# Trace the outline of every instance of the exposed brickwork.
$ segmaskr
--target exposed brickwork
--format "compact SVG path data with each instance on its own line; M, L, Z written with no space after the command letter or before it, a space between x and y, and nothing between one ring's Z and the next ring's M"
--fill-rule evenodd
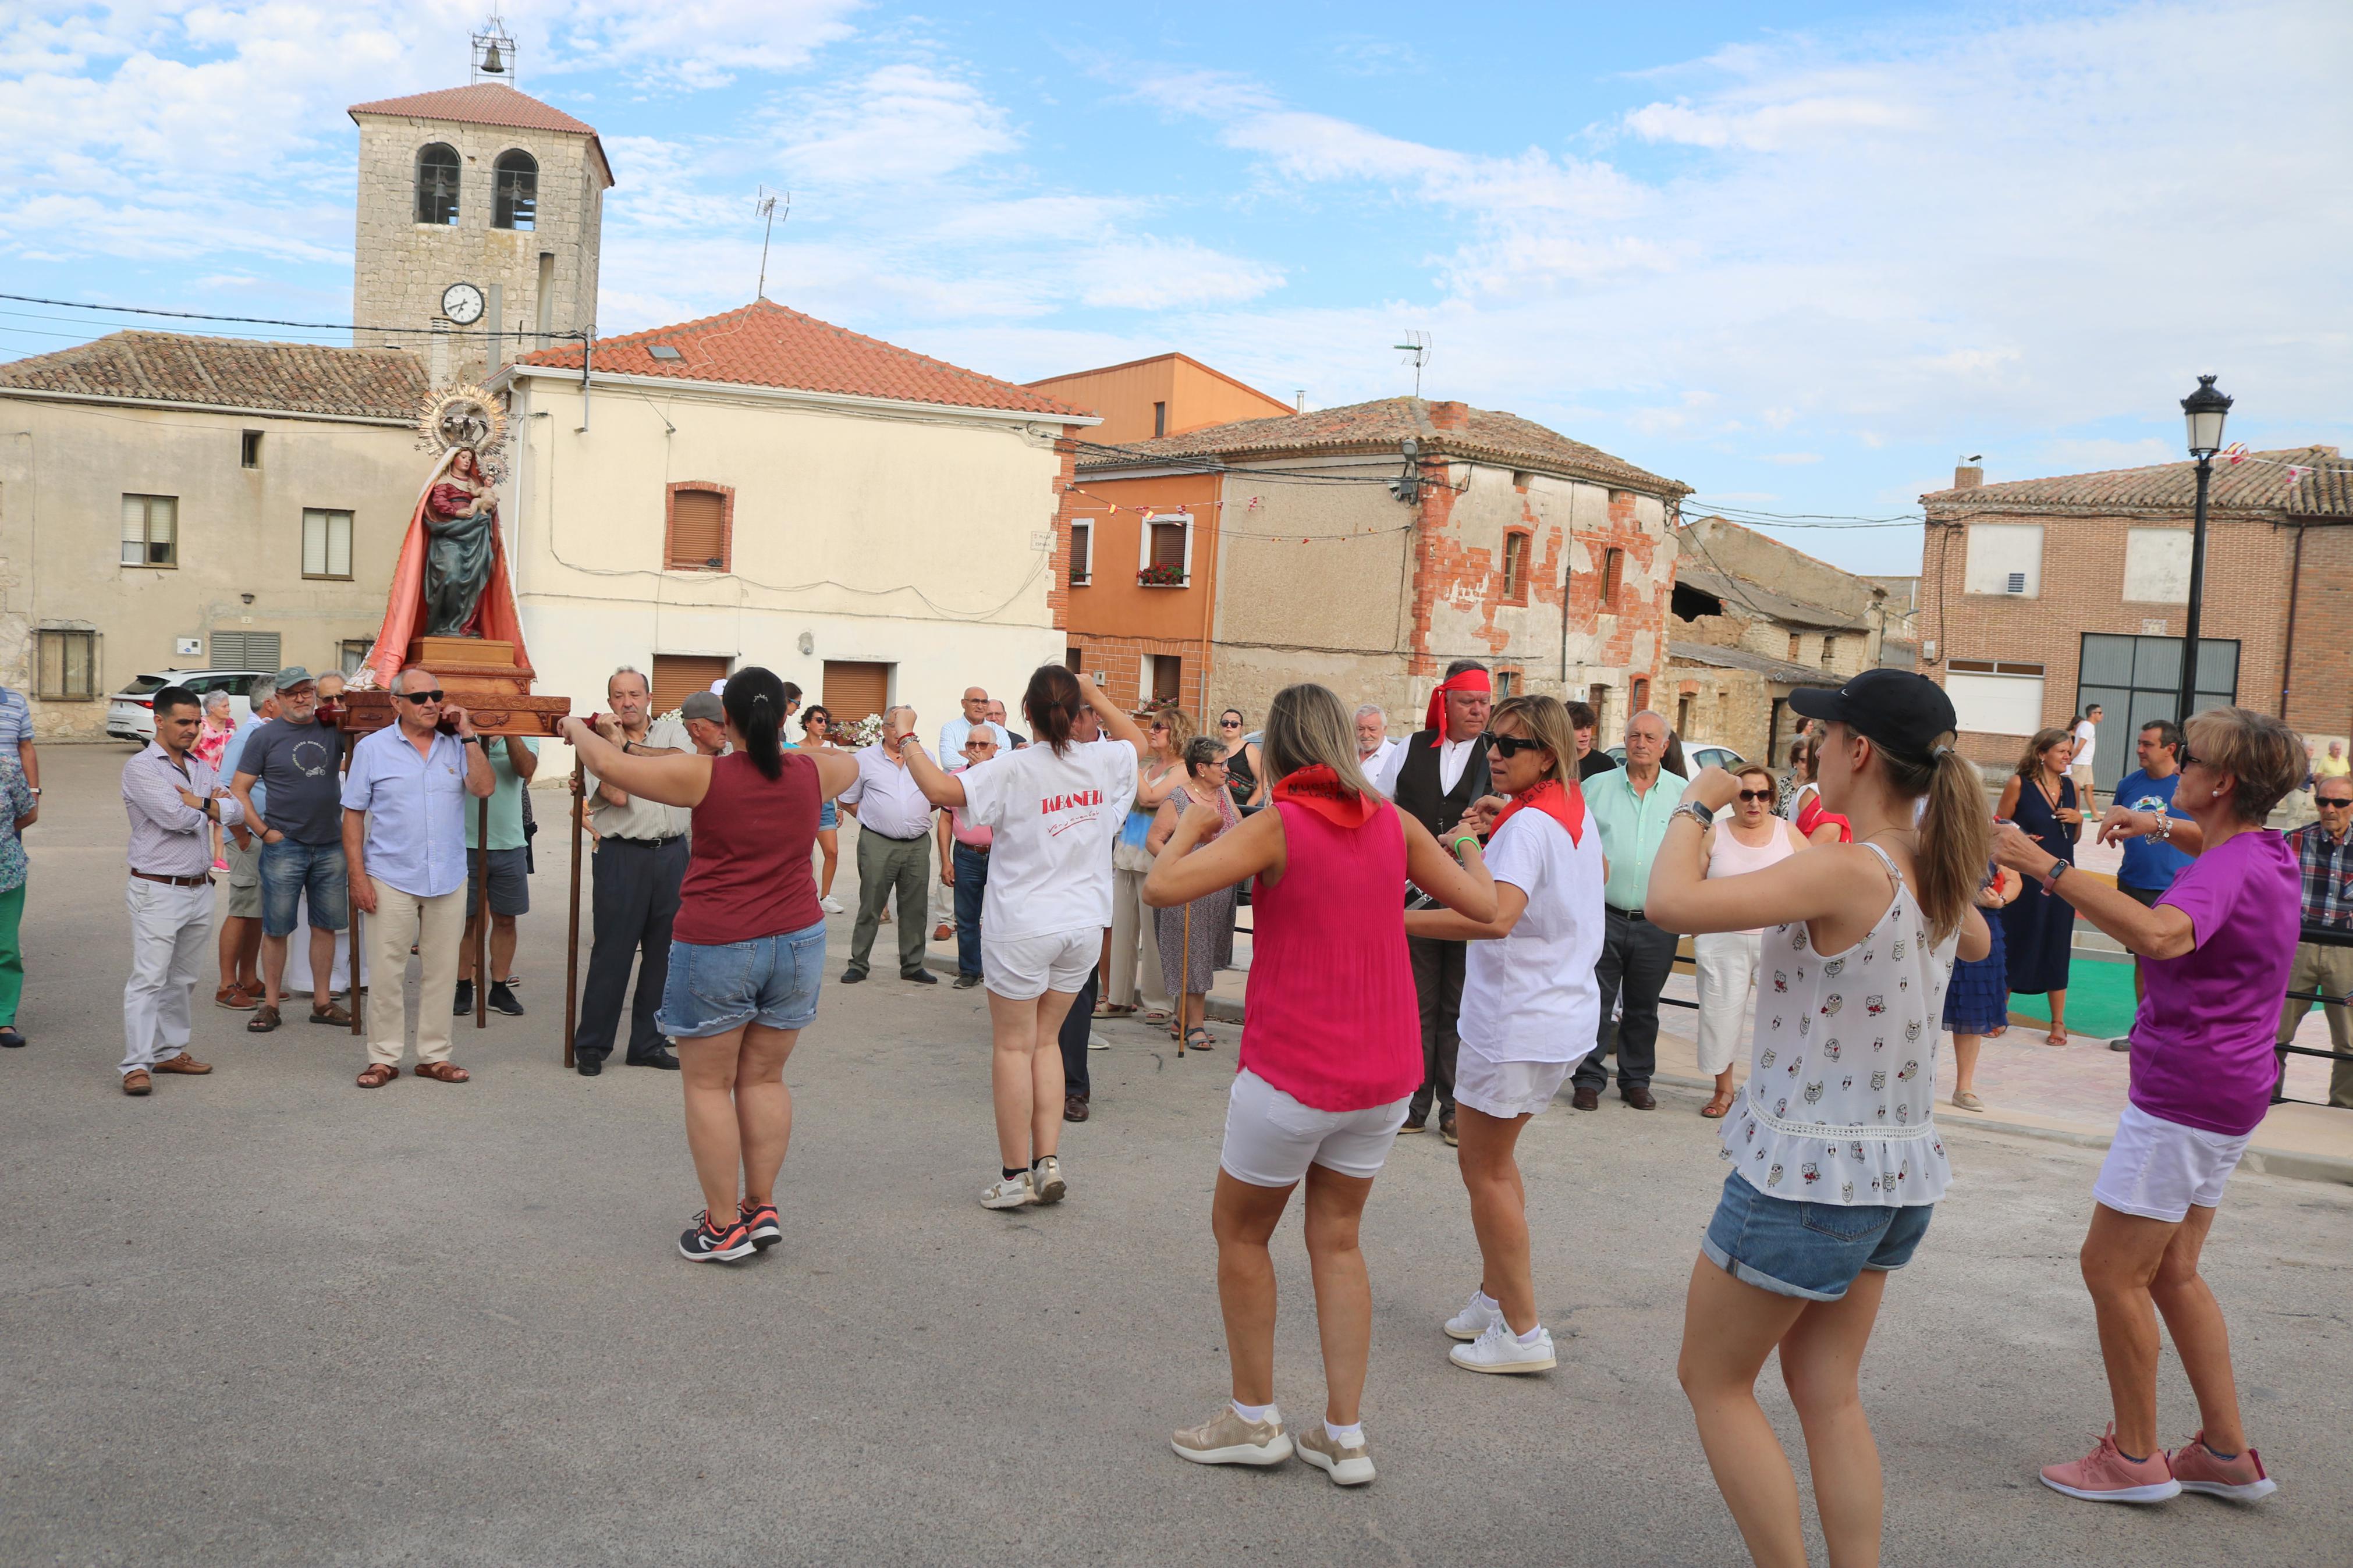
M2317 526L2303 530L2284 719L2308 737L2343 738L2353 731L2353 528ZM2291 534L2291 557L2296 554Z
M1201 645L1197 641L1130 637L1106 637L1085 633L1071 633L1068 646L1081 649L1084 670L1102 673L1104 691L1126 710L1135 711L1150 698L1145 680L1145 656L1173 656L1182 659L1178 703L1199 725L1207 702L1207 674L1198 658Z

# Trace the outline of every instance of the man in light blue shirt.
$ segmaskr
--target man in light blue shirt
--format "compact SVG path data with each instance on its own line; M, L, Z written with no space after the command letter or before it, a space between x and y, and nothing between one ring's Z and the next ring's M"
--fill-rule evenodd
M215 997L217 1006L249 1012L259 1007L267 992L259 967L263 932L259 842L248 828L239 826L227 833L228 893L218 937L219 987ZM224 778L235 777L248 737L279 716L276 680L267 676L257 679L248 689L249 713L238 722L224 752L220 771ZM267 813L267 787L257 779L249 793L258 812Z
M405 988L393 978L403 974L412 942L422 962L417 1074L443 1082L465 1082L470 1075L450 1062L450 1016L428 999L454 993L468 880L464 823L470 797L488 798L496 783L480 738L463 708L449 702L430 671L412 666L396 676L392 686L396 724L364 737L354 747L342 793L343 847L352 904L362 915L375 916L371 959L377 984L369 988L369 1063L357 1080L363 1088L379 1087L397 1076L405 1047ZM445 714L454 724L455 735L438 731Z
M1627 763L1583 783L1588 814L1599 830L1609 872L1605 889L1605 938L1595 973L1600 988L1600 1019L1595 1049L1579 1063L1574 1078L1573 1103L1577 1110L1595 1110L1609 1079L1605 1056L1616 1049L1620 1097L1633 1109L1650 1110L1656 1103L1649 1086L1654 1072L1659 998L1672 966L1678 939L1645 920L1642 909L1653 859L1688 781L1662 768L1670 731L1662 715L1646 710L1631 716L1625 735ZM1621 998L1620 1019L1613 1026L1611 1013Z
M965 690L961 699L961 714L945 721L940 733L937 755L943 758L961 758L965 740L973 729L985 727L994 731L1000 752L1013 749L1012 737L1007 728L987 718L990 702L983 688L976 686Z

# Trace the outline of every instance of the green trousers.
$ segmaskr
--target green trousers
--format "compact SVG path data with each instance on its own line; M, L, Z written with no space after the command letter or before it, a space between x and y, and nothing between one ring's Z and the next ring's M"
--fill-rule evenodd
M897 897L897 942L901 974L923 968L928 934L926 927L931 838L927 833L908 840L894 840L861 827L857 837L857 862L860 879L860 906L854 927L849 969L865 973L886 901L895 890Z
M0 893L0 1026L14 1026L22 993L24 968L18 931L26 894L26 884Z

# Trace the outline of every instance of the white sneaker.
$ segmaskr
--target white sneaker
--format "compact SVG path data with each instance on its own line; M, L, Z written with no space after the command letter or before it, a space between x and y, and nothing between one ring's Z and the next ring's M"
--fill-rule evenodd
M1539 1327L1535 1343L1525 1344L1500 1316L1473 1342L1454 1346L1449 1352L1451 1363L1471 1371L1490 1373L1528 1373L1554 1368L1557 1365L1554 1343L1549 1332Z
M1112 1048L1110 1043L1103 1036L1091 1032L1089 1037L1089 1049L1101 1051Z
M820 898L819 904L821 910L831 914L840 914L845 912L845 907L836 899L829 895Z
M1034 1168L1031 1173L1035 1202L1042 1206L1058 1203L1064 1197L1067 1188L1057 1156L1049 1155L1042 1158Z
M1018 1208L1037 1201L1029 1173L1024 1172L1013 1177L1002 1178L985 1188L980 1200L984 1207L1001 1210Z
M1445 1331L1454 1340L1467 1342L1476 1340L1493 1325L1503 1321L1499 1307L1487 1301L1482 1291L1475 1289L1463 1309L1445 1322Z
M1294 1441L1298 1457L1327 1473L1335 1484L1345 1487L1366 1484L1376 1477L1366 1445L1360 1443L1343 1447L1331 1438L1322 1419L1312 1419Z

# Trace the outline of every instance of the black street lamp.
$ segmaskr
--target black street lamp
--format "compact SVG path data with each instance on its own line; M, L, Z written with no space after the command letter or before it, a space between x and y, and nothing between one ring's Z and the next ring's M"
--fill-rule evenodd
M2215 375L2200 375L2198 389L2180 402L2187 422L2189 450L2197 462L2192 549L2189 575L2185 634L2178 697L2178 721L2185 726L2192 713L2200 643L2202 579L2205 554L2211 459L2221 448L2225 418L2233 400L2214 388Z

